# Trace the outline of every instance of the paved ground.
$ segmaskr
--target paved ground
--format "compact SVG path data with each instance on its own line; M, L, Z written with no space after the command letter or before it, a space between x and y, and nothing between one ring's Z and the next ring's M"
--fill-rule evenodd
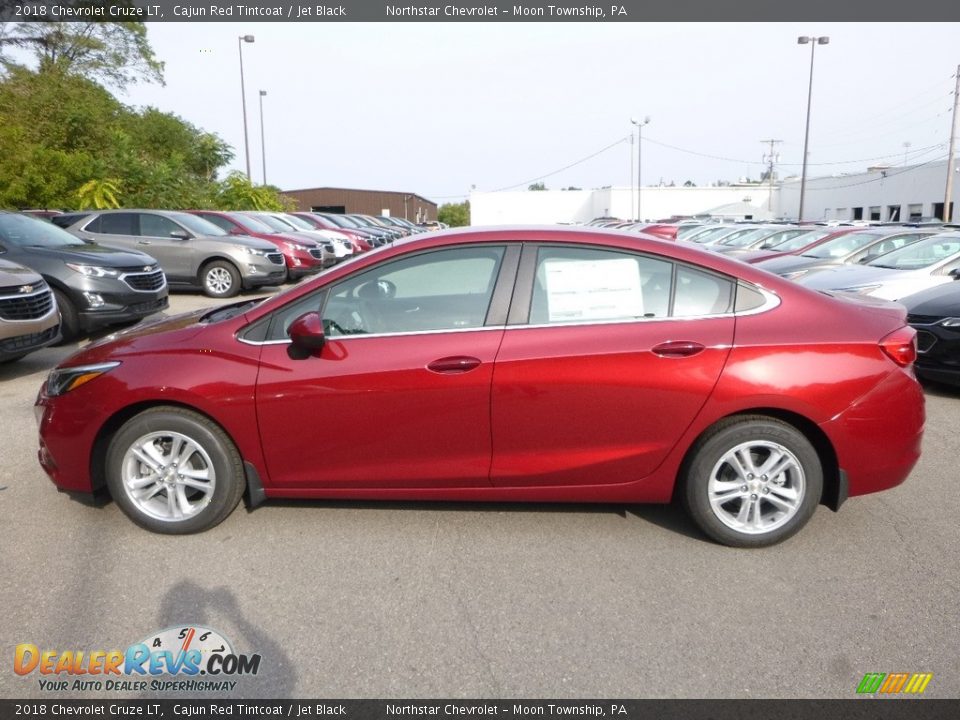
M821 507L805 531L784 545L761 551L729 550L702 539L676 510L661 507L472 505L407 503L273 502L251 513L239 510L213 531L191 537L160 537L138 529L113 506L90 508L57 493L37 463L33 400L46 371L73 348L42 350L12 366L0 367L0 404L5 432L0 483L0 697L40 697L36 674L24 679L12 673L13 645L29 641L42 649L105 650L123 648L164 627L194 623L220 629L239 651L263 655L261 673L239 682L236 697L850 697L865 672L933 672L927 696L960 696L960 598L958 458L960 454L960 392L928 388L928 424L923 458L908 482L894 491L850 501L837 515ZM173 312L209 303L196 295L173 296Z

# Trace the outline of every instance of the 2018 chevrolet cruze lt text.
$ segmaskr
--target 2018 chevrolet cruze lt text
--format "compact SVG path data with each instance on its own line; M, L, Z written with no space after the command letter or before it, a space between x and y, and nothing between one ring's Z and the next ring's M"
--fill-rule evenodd
M718 542L747 547L773 544L800 530L820 503L836 509L847 497L885 490L903 482L919 457L925 404L912 368L917 346L901 305L815 292L743 263L685 244L595 229L495 228L424 234L365 254L277 295L141 326L83 349L51 372L38 397L41 465L62 490L89 493L104 487L135 522L155 532L186 533L208 529L228 517L246 491L253 505L265 498L320 498L651 503L682 502L698 527ZM327 418L372 432L316 436L290 430L304 417Z

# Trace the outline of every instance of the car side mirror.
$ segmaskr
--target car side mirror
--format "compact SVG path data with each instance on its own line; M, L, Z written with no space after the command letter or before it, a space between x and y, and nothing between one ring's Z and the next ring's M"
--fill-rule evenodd
M953 269L947 274L951 277L955 280L956 280L960 279L960 267L958 267Z
M323 347L325 343L325 335L322 320L318 312L308 312L296 318L291 324L287 331L292 343L287 353L292 359L305 359L318 353Z
M184 230L176 230L170 232L170 236L175 239L188 240L192 238L192 235L188 232Z

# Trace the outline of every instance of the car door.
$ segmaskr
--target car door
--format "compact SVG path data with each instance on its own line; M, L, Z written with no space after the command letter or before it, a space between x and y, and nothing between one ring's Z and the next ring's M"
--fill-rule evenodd
M728 356L734 333L733 307L735 282L730 278L657 256L600 249L546 246L525 246L508 325L494 368L491 412L493 441L492 484L501 486L584 485L633 482L650 474L660 464L702 408Z
M123 250L138 250L138 235L136 214L131 212L108 212L92 217L76 234L85 239L89 239L99 244Z
M292 488L343 488L352 489L489 486L490 456L490 390L494 360L501 341L519 248L485 246L426 251L384 261L292 303L272 315L265 331L256 394L257 417L272 486ZM304 360L292 359L286 329L302 313L321 310L327 338L321 351ZM250 333L263 332L255 325Z
M191 256L193 250L191 243L192 233L172 220L162 215L145 212L136 213L139 227L138 249L149 254L158 260L168 277L182 282L192 280L194 276L192 269ZM180 237L175 237L172 233L178 233Z

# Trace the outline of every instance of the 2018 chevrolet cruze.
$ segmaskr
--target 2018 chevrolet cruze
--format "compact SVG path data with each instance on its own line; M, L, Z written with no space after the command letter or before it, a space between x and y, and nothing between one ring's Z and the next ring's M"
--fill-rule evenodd
M188 314L133 329L84 349L51 372L38 397L41 464L60 489L88 493L105 486L126 514L143 527L166 534L207 530L228 516L246 492L252 505L266 498L314 498L661 503L678 499L705 534L733 546L768 546L797 532L821 503L836 509L846 498L891 488L905 480L919 456L924 417L924 398L912 371L916 339L901 306L881 301L819 293L698 247L599 229L499 228L443 232L413 238L365 254L271 298ZM372 432L325 435L323 442L290 428L306 418L327 418Z

